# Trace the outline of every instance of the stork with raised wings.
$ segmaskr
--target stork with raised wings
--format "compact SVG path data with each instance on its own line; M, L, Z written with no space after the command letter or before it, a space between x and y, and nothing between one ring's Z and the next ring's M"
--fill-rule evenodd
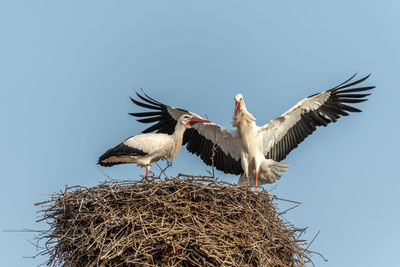
M309 135L319 126L325 126L343 116L347 116L351 112L360 112L360 110L346 103L359 103L367 100L368 93L360 93L374 88L374 86L357 87L359 84L367 79L369 75L355 81L351 82L354 76L330 90L312 95L302 100L282 115L272 120L262 127L256 126L254 116L248 112L242 94L235 95L235 106L233 124L237 129L231 130L213 123L198 124L184 133L183 143L190 152L199 156L208 165L214 164L217 169L227 173L240 174L239 183L247 182L249 186L254 184L256 191L259 184L272 183L279 179L290 165L280 162ZM149 112L129 113L133 116L139 117L138 121L144 123L156 123L143 131L143 133L154 132L172 134L177 121L182 114L197 115L187 110L176 108L163 104L145 94L141 96L138 92L137 95L143 102L130 98L136 105L152 110ZM211 158L214 145L216 146L213 162Z
M123 142L115 147L108 150L99 158L98 163L99 165L108 167L119 164L134 163L146 169L146 174L145 178L147 179L152 163L164 158L168 158L174 160L178 154L182 146L183 135L186 129L191 127L197 123L205 123L210 122L197 116L186 114L182 114L176 124L173 134L171 135L160 133L151 133L134 136L127 139Z

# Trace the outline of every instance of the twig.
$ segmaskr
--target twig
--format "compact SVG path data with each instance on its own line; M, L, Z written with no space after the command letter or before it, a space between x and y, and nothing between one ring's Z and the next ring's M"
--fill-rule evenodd
M321 253L309 250L305 250L305 252L313 254L317 254L318 255L326 262L328 262L328 258L327 260Z
M280 198L275 195L270 195L273 199L283 201L292 203L299 204L299 205L303 203L300 202L291 200Z
M294 206L285 210L282 212L281 212L277 214L282 215L291 210L299 206L299 204L298 204Z
M317 233L308 245L305 249L306 251L308 249L317 237L319 235L320 231L317 232Z
M105 173L103 169L99 167L101 166L97 165L97 167L100 171L107 179L112 180L112 179L109 175Z
M177 253L181 248L182 247L178 246L176 248L171 250L168 254L163 257L161 261L164 262L168 260L170 256L171 256Z
M211 176L196 175L192 175L179 173L175 178L179 179L181 177L191 178L196 179L200 179L209 178L213 179L215 177Z
M22 233L31 232L38 233L42 233L46 230L41 230L25 229L20 229L18 230L1 230L4 232L22 232L20 233L24 232Z
M68 187L67 183L65 186L65 190L63 194L63 200L64 214L66 212L66 208L65 199L67 193Z
M164 172L173 165L172 161L168 160L169 159L164 159L166 162L166 166L165 168L161 168L157 162L156 165L160 170L160 174L156 177L160 179L161 179L161 174L164 174L165 178L168 178L168 175Z

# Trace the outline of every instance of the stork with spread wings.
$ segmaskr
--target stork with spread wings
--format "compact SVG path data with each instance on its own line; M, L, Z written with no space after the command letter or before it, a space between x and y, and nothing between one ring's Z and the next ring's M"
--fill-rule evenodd
M371 94L364 92L376 88L372 86L360 86L359 84L367 79L369 75L353 82L354 74L350 79L329 90L309 96L299 102L282 115L272 120L267 124L260 127L255 124L255 119L252 114L248 112L242 94L237 94L234 99L235 105L233 124L236 128L234 131L213 123L204 123L195 125L184 133L183 143L190 152L197 155L208 165L214 165L217 170L232 174L240 174L239 183L246 183L250 186L255 186L256 190L259 184L272 183L279 179L290 165L280 162L309 135L315 131L317 126L327 126L330 122L335 122L342 116L347 116L351 112L362 112L349 104L367 101L366 97ZM132 102L139 106L151 110L147 112L129 113L137 118L140 123L155 123L143 131L143 133L154 132L172 134L178 119L184 114L200 117L196 114L186 110L169 106L156 101L145 93L141 94L137 93L139 100L131 98ZM214 158L212 163L213 146L214 148Z

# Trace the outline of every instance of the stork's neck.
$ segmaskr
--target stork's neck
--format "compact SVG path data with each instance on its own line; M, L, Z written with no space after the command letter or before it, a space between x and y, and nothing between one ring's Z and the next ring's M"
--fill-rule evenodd
M249 113L245 107L242 107L241 111L237 114L236 118L233 119L232 125L238 128L239 133L242 138L243 138L248 135L249 132L255 127L256 127L255 120L254 116L250 113Z
M183 139L183 135L186 129L185 126L179 123L176 124L175 130L172 136L174 141L173 147L170 155L170 159L172 160L176 159L175 158L178 154L182 146Z

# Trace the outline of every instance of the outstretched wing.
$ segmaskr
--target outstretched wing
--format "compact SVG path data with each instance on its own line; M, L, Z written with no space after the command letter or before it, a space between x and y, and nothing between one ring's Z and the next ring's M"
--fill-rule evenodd
M349 112L361 112L361 110L344 103L358 103L366 101L366 97L371 94L365 93L359 93L375 88L374 86L358 87L354 87L367 79L370 75L355 81L351 82L355 75L353 75L350 79L331 89L308 97L299 102L284 114L272 120L267 124L259 129L263 136L263 150L265 157L278 161L281 161L309 135L315 131L317 126L326 126L332 122L336 122L339 117L349 115Z
M212 159L213 158L215 168L226 173L239 174L243 172L240 159L240 143L236 131L232 131L216 124L212 123L199 123L193 125L193 127L186 130L183 139L183 145L186 145L187 150L201 158L203 162L210 166L213 164ZM136 120L142 123L155 123L144 130L143 133L155 132L171 134L174 132L176 124L180 116L187 114L201 118L199 115L186 110L169 106L161 103L155 100L144 93L142 95L136 92L139 100L131 98L132 102L139 106L151 110L147 112L129 113L131 115L140 118ZM214 151L214 158L212 156Z
M130 98L133 103L141 107L146 108L152 111L147 112L131 113L128 114L136 117L143 118L141 119L137 119L138 122L145 123L156 123L141 132L144 133L148 133L156 131L158 133L173 134L177 122L180 117L184 114L197 115L186 110L178 108L174 108L163 104L155 100L144 93L144 97L137 92L136 93L137 95L143 102Z

